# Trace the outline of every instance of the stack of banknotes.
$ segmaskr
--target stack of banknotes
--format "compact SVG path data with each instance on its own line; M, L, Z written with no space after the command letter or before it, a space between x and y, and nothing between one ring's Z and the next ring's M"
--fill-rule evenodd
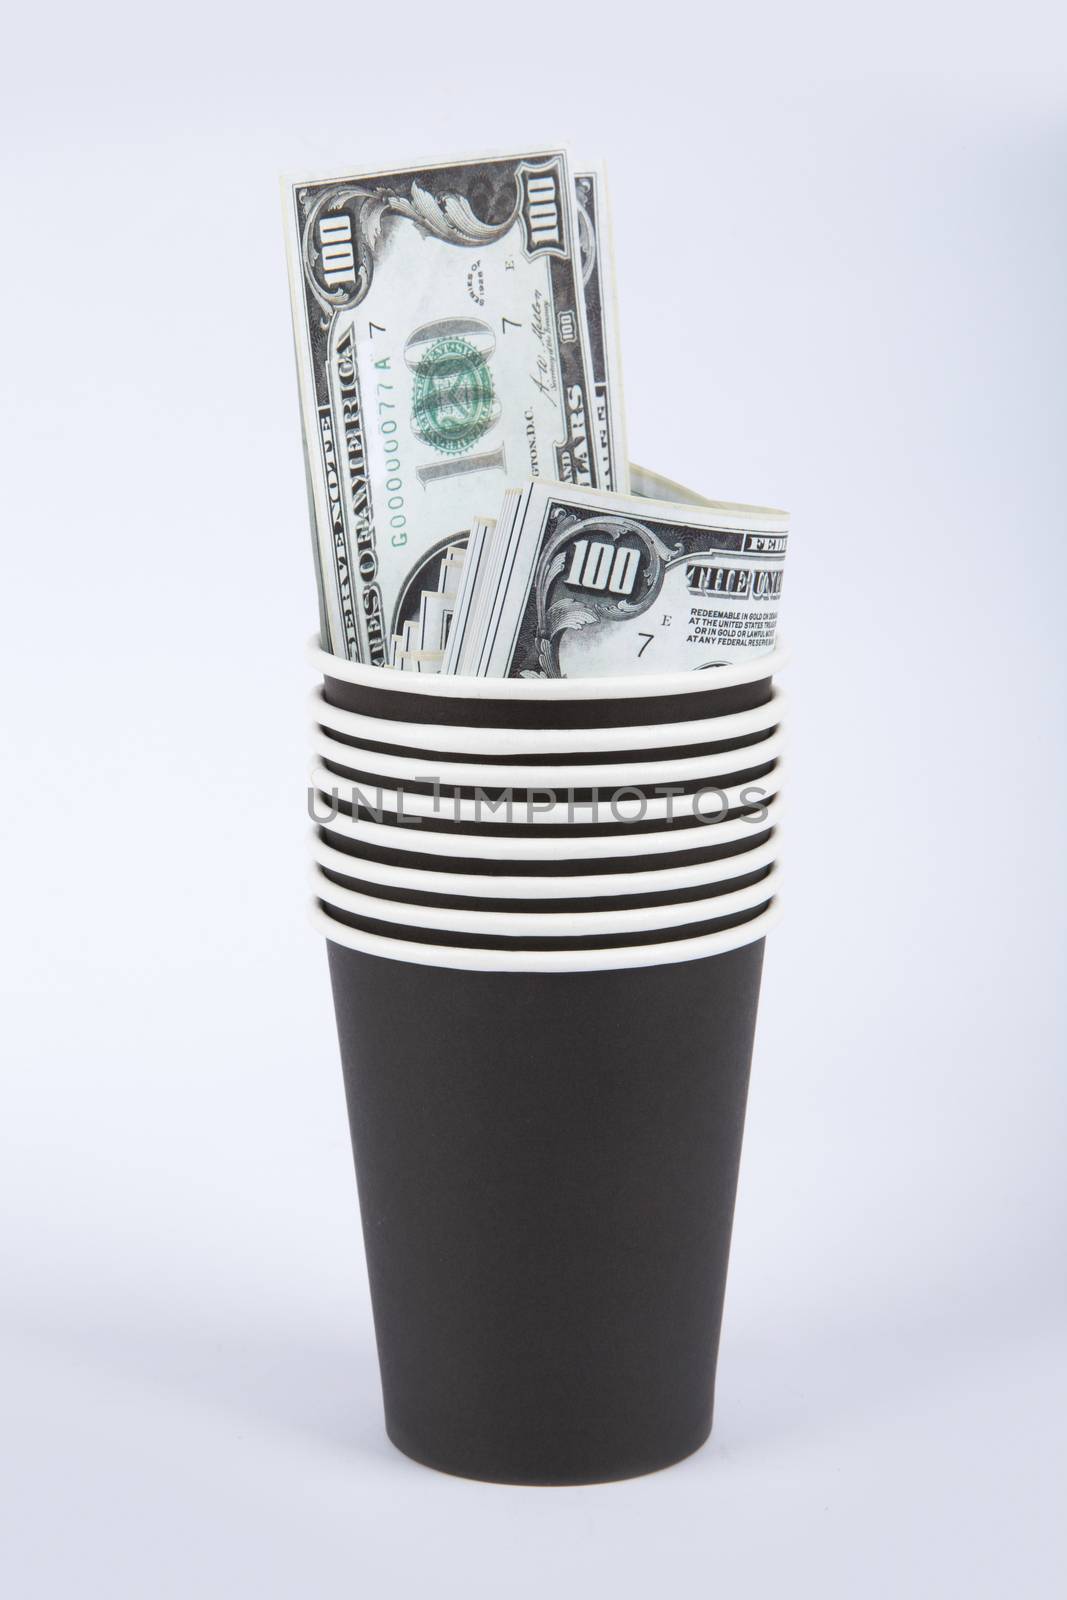
M285 183L285 225L323 647L349 659L396 670L501 677L601 676L709 668L773 648L788 529L783 512L712 501L629 464L626 448L613 259L603 168L573 163L565 149L548 150Z

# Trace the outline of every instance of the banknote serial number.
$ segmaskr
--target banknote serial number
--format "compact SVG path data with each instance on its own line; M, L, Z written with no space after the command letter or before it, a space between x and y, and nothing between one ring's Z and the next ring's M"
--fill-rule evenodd
M383 391L395 391L395 384L378 379L377 386L378 433L381 437L385 454L385 473L386 508L389 514L389 525L392 530L391 544L395 547L403 547L407 541L404 486L401 474L401 464L398 446L398 422L394 414L398 409L397 402L384 397Z

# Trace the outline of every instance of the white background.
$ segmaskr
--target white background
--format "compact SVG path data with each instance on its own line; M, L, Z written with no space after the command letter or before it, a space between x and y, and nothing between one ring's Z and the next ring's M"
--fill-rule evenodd
M606 8L59 6L15 12L2 63L4 280L2 660L4 715L4 1098L0 1139L0 1564L13 1597L583 1596L1049 1596L1062 1591L1065 1358L1063 1219L1063 558L1065 34L1052 6ZM385 1442L324 950L305 924L306 639L316 622L276 175L561 139L608 161L612 179L632 456L715 496L789 506L794 516L784 618L793 649L788 913L769 950L711 1444L687 1464L642 1482L574 1490L516 1490L451 1480L415 1466Z

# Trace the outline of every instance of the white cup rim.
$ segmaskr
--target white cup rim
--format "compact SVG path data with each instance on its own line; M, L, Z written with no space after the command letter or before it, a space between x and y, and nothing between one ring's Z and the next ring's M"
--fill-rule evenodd
M621 859L630 856L677 853L712 845L732 843L777 827L783 811L780 793L769 798L763 819L738 818L691 830L636 833L631 829L596 836L536 837L444 834L410 829L340 815L315 825L357 843L415 854L488 860L521 861Z
M310 709L314 723L329 731L413 750L471 755L503 755L566 754L578 748L589 753L640 750L718 742L763 731L782 722L787 698L781 689L774 688L767 703L743 712L682 722L585 729L517 729L434 723L416 723L382 719L330 705L320 684L311 692Z
M780 843L779 834L753 850L706 863L641 872L637 875L622 873L578 874L571 876L522 876L454 873L394 865L349 855L328 845L312 830L310 836L311 853L318 866L345 876L394 888L473 899L561 900L618 897L637 894L655 894L723 882L771 866L778 858Z
M507 679L412 673L350 661L323 651L315 635L306 646L310 662L319 674L359 686L447 699L547 701L556 700L624 700L673 696L741 685L774 675L783 668L787 657L784 645L746 661L701 671L593 678L543 679Z
M341 887L325 877L319 866L310 866L312 890L315 898L348 913L404 927L511 939L610 936L646 932L727 917L773 900L780 886L780 869L775 865L763 880L734 891L696 901L679 901L656 906L600 911L537 911L516 913L481 909L467 910L419 905L383 899Z
M556 951L476 949L443 945L428 945L362 932L334 920L313 900L311 906L312 925L332 943L363 953L410 964L458 970L512 973L574 973L638 968L681 963L726 953L761 939L780 921L780 904L776 899L762 915L736 927L688 939L656 944L593 950Z
M618 763L539 766L510 765L488 766L479 763L382 754L345 745L313 726L314 753L322 759L353 768L364 768L377 776L403 782L434 782L457 787L533 789L619 788L711 778L721 774L748 770L778 759L785 745L785 735L780 729L754 745L698 756Z
M335 792L336 798L350 805L357 793L364 802L372 794L378 801L375 809L409 816L461 823L487 823L502 826L516 824L515 816L494 811L487 814L477 800L411 793L344 779L315 764L309 778L314 791L325 796ZM537 809L523 825L567 827L602 824L613 821L622 828L627 825L625 818L618 816L610 801L559 803ZM706 789L714 789L726 799L726 811L757 804L741 797L757 789L765 799L779 790L784 763L779 758L770 772L748 782L722 789L709 782ZM669 816L683 818L699 815L695 803L705 791L646 799L642 811L633 821L656 821Z

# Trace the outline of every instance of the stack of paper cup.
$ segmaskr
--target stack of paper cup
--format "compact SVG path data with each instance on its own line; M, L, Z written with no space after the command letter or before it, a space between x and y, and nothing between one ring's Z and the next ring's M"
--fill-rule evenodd
M777 916L783 697L773 684L781 653L702 674L603 680L483 680L394 674L345 662L312 649L324 683L314 698L313 865L315 920L328 942L390 1438L412 1457L449 1472L509 1482L570 1483L621 1478L671 1464L698 1447L710 1431L717 1346L765 934Z

